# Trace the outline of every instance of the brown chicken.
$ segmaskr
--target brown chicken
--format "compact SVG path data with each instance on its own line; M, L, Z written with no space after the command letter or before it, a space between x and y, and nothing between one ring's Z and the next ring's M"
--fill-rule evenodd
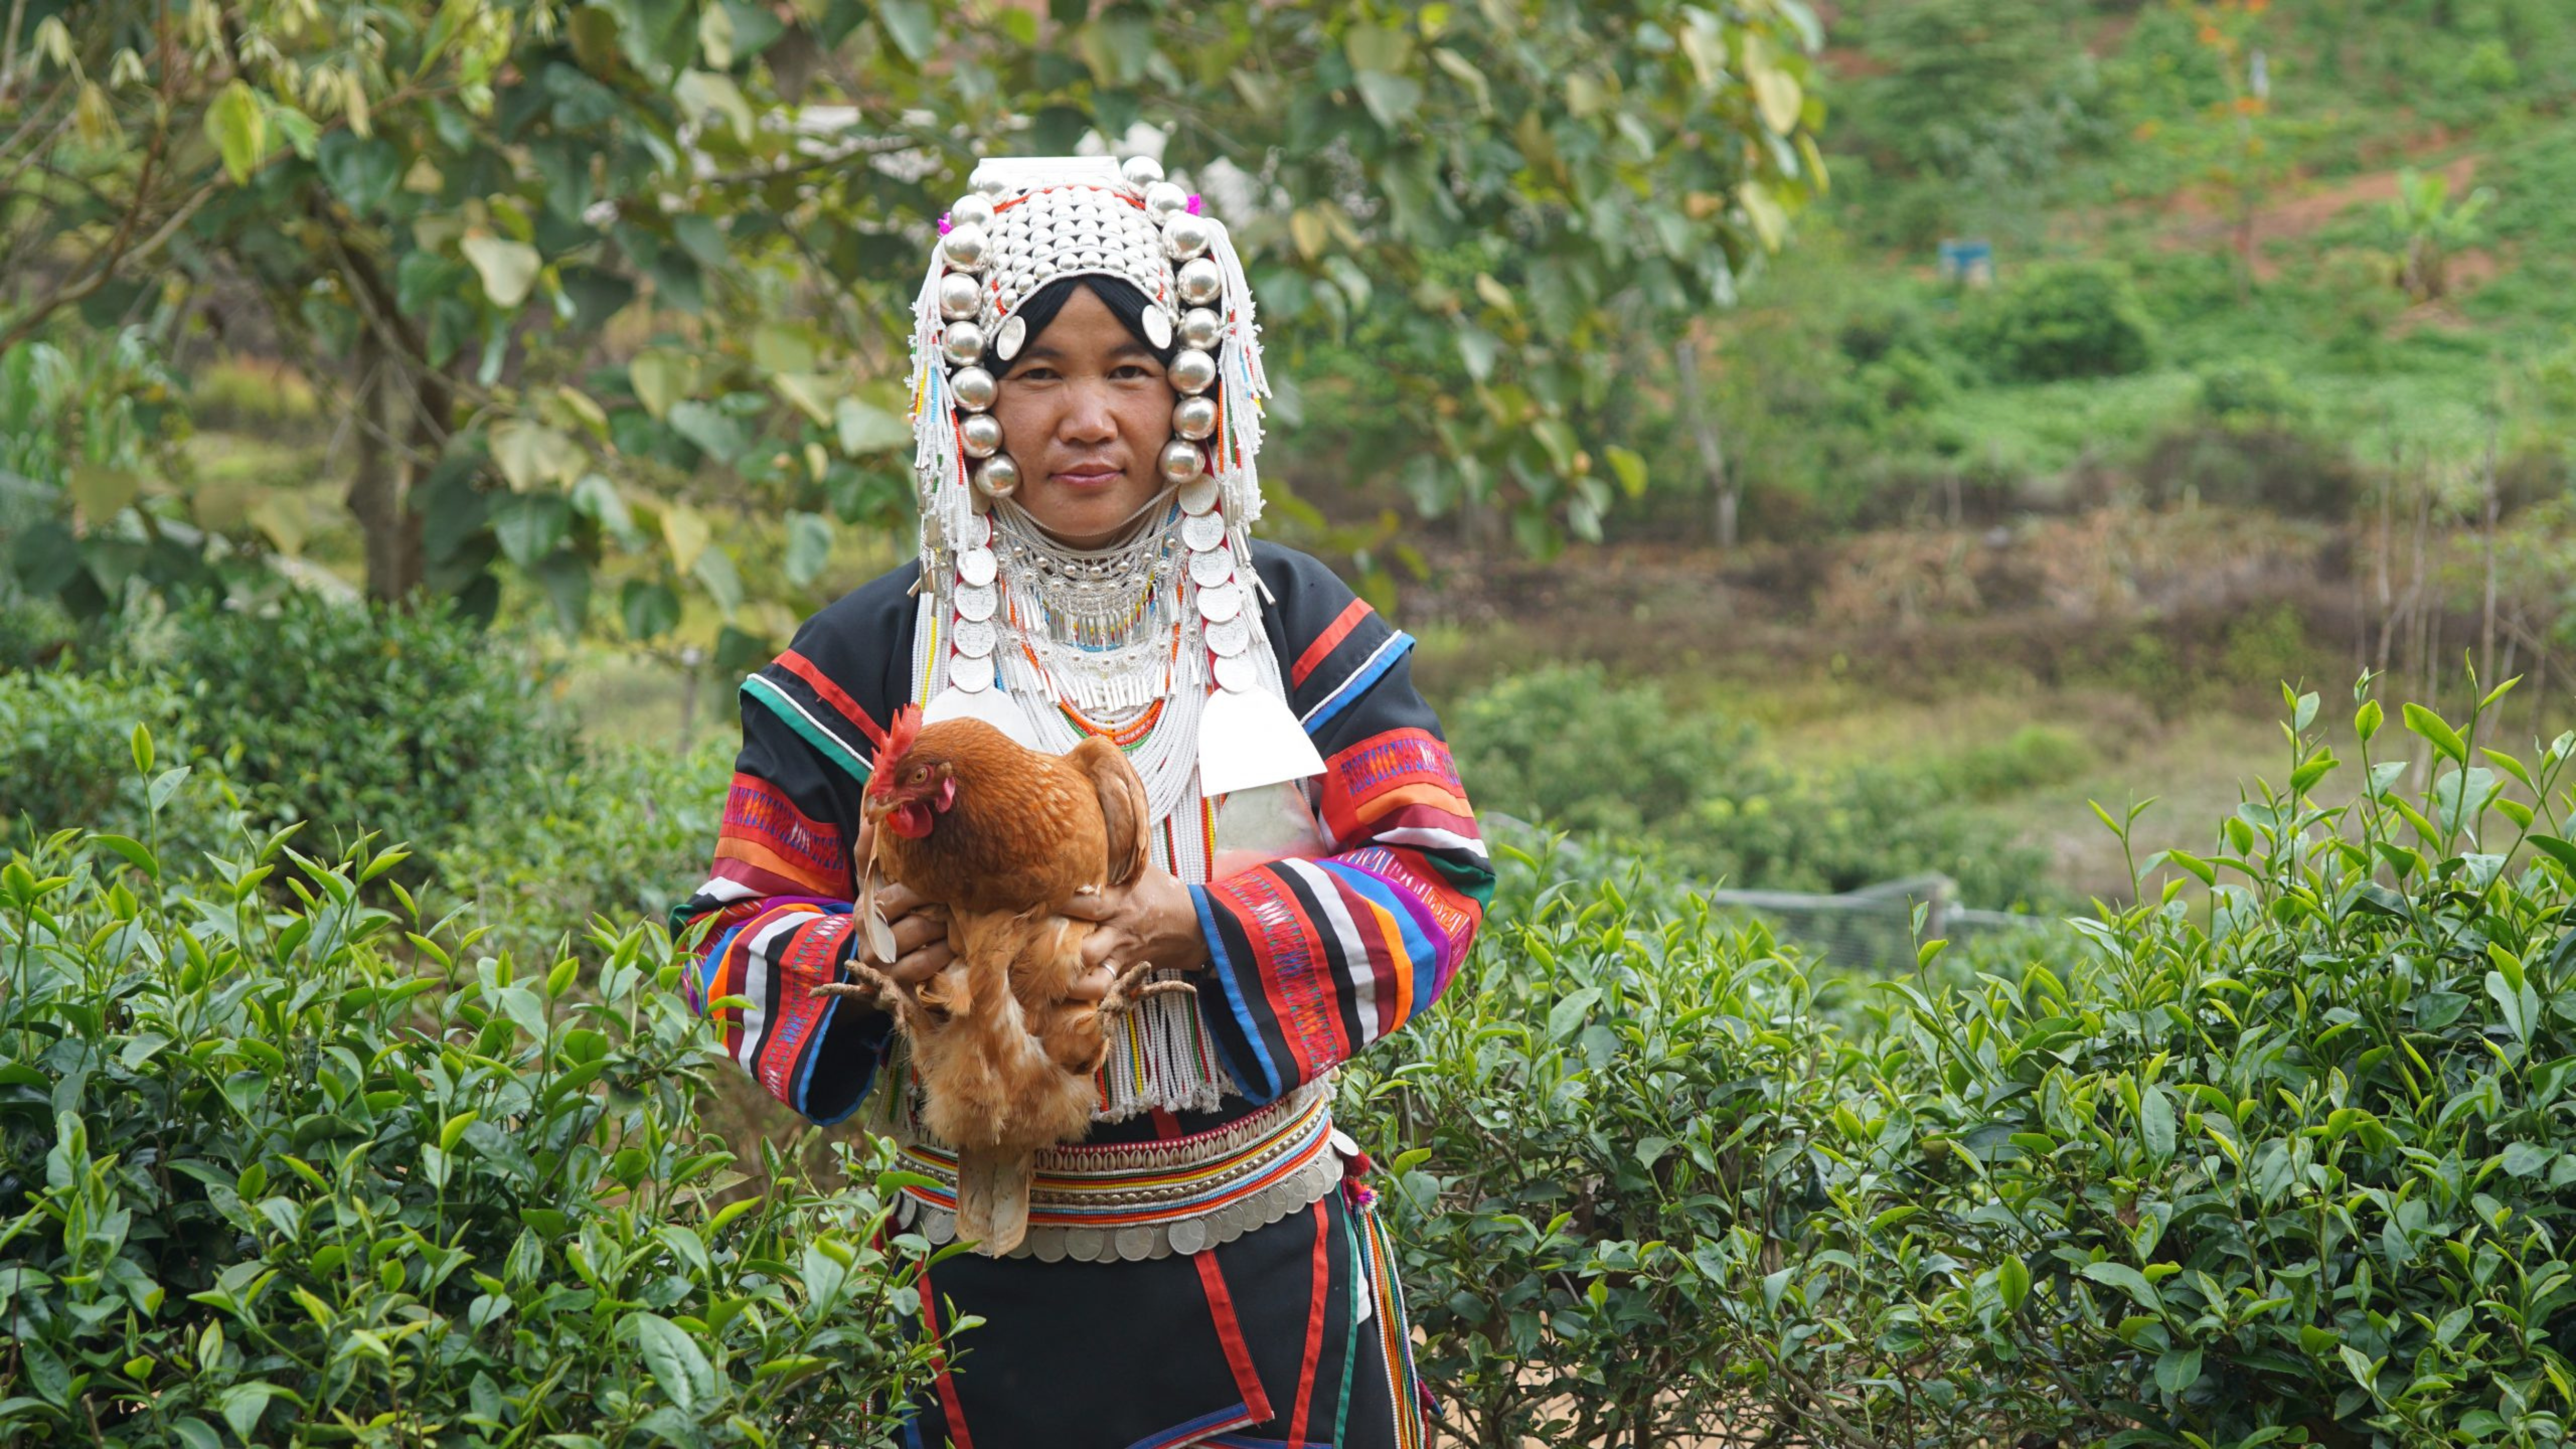
M1106 996L1095 1003L1073 997L1091 924L1056 914L1066 899L1129 881L1146 864L1147 803L1140 779L1111 741L1091 737L1062 758L1027 750L982 720L954 719L923 726L916 707L897 717L867 787L865 810L877 827L857 909L878 960L890 955L891 942L871 899L880 876L947 908L954 961L912 994L864 963L851 963L852 983L819 990L874 999L895 1014L925 1089L924 1126L959 1151L958 1230L992 1257L1010 1252L1025 1234L1035 1153L1085 1134L1095 1103L1094 1075L1107 1054L1109 1022L1151 996L1193 989L1184 982L1144 983L1150 961L1116 971Z

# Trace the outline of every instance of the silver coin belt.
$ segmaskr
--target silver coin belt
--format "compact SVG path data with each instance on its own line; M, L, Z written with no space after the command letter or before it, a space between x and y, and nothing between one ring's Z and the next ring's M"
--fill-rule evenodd
M1225 1127L1193 1136L1149 1143L1060 1147L1038 1154L1026 1237L1009 1256L1089 1262L1135 1261L1193 1254L1274 1223L1323 1199L1343 1178L1342 1136L1332 1128L1330 1078L1305 1084L1271 1105ZM906 1167L936 1182L936 1187L904 1187L896 1205L896 1220L937 1246L952 1242L956 1235L954 1152L911 1133L900 1133L897 1142Z

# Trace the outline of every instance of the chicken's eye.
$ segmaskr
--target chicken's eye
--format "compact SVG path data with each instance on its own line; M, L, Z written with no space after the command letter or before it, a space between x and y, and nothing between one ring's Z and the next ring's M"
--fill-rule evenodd
M909 771L908 778L910 782L919 783L927 779L927 771L925 767L916 766Z

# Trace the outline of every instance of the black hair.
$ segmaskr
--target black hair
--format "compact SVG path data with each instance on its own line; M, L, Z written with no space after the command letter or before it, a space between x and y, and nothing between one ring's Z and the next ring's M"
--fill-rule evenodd
M1076 287L1086 288L1098 297L1136 341L1167 366L1177 351L1177 341L1156 347L1144 330L1143 317L1151 302L1131 281L1111 275L1094 273L1057 278L1023 300L1013 315L1023 321L1026 329L1017 358L1025 355L1070 299ZM988 342L982 365L997 379L1006 375L1009 366Z

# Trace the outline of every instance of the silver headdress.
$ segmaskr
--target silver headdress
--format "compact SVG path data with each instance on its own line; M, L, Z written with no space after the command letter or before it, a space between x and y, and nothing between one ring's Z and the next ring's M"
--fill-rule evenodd
M912 398L926 601L917 692L931 717L981 716L1032 744L1048 743L1058 721L1046 710L1032 723L1032 697L1094 717L1103 702L1137 708L1168 700L1184 718L1163 721L1174 769L1156 809L1321 772L1322 763L1291 711L1260 615L1263 587L1253 567L1249 529L1262 510L1256 463L1267 387L1250 289L1226 230L1150 158L987 159L945 219L917 305ZM992 411L1002 385L984 364L988 352L1006 367L1029 340L1019 308L1044 286L1079 275L1107 275L1129 281L1148 299L1141 326L1157 348L1177 343L1166 374L1177 395L1172 437L1157 461L1166 489L1161 547L1142 537L1096 557L1055 550L1044 571L1056 594L1015 610L1011 579L996 586L1002 556L1047 552L1048 543L1011 501L1021 479ZM1138 621L1160 620L1172 643L1153 670L1117 668L1098 638L1052 638L1017 613L1056 621L1100 608L1072 606L1084 579L1133 583ZM1143 631L1120 646L1145 657Z

